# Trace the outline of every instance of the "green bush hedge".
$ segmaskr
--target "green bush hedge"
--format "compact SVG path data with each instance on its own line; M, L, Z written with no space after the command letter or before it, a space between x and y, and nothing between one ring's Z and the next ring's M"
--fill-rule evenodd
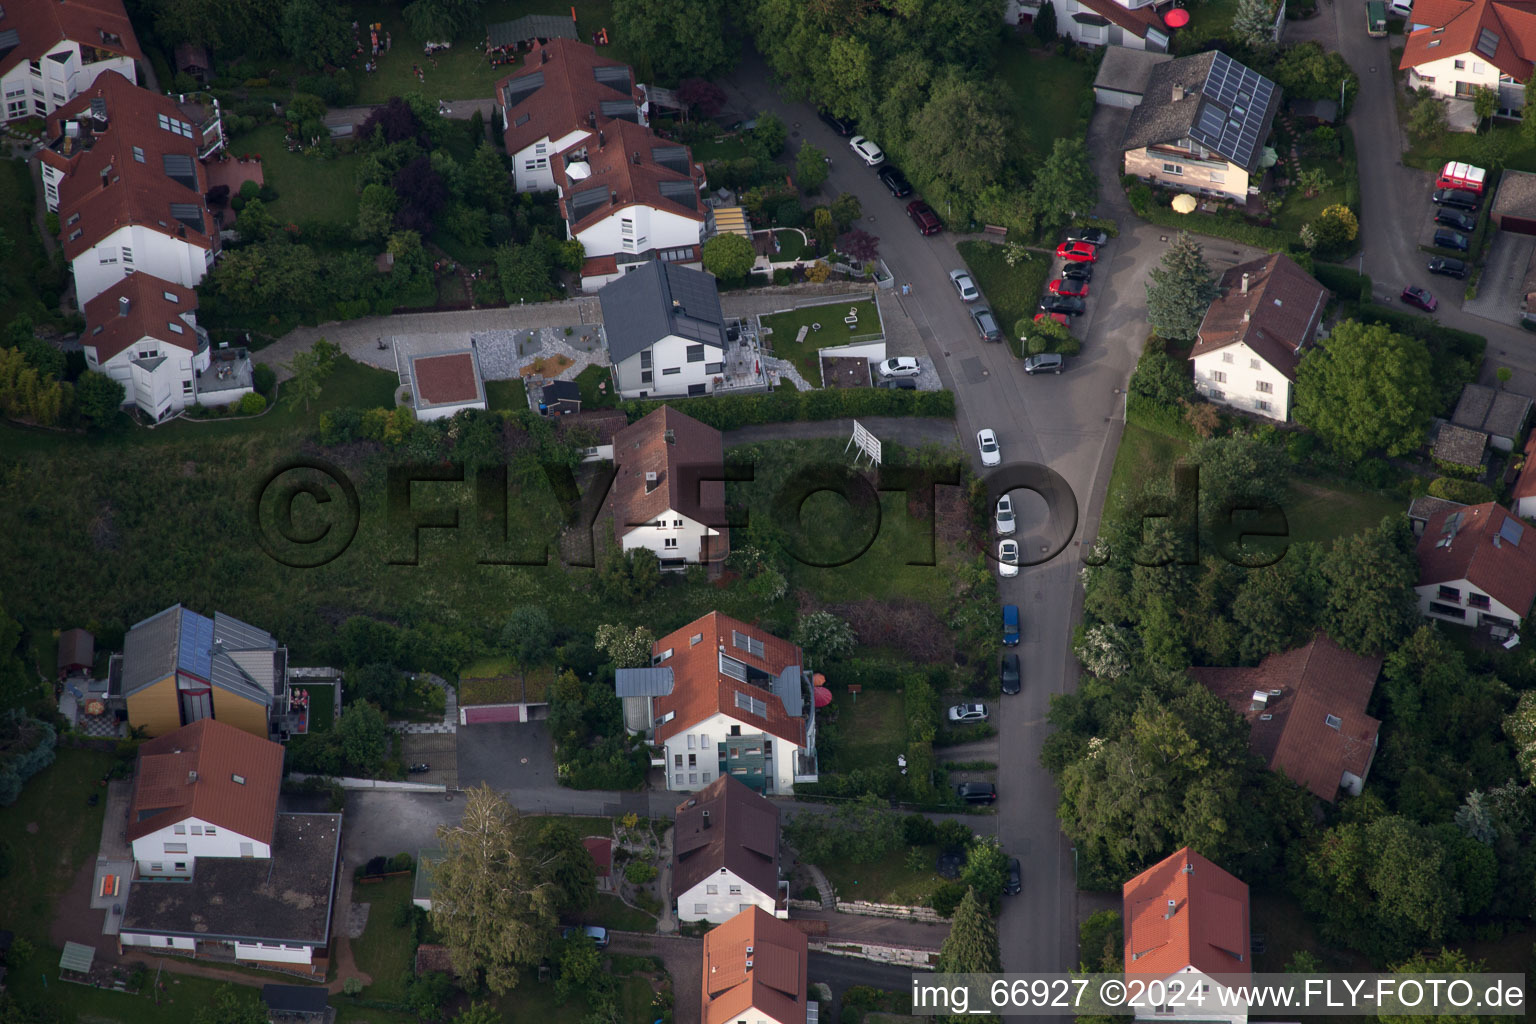
M1225 238L1244 244L1274 252L1283 252L1299 244L1299 238L1287 232L1250 224L1237 212L1217 214L1197 212L1185 215L1174 212L1168 204L1176 193L1138 184L1128 189L1127 196L1137 216L1155 225Z
M1424 340L1432 356L1432 375L1437 383L1441 403L1448 410L1454 406L1464 385L1476 379L1483 359L1487 343L1485 337L1445 326L1434 320L1388 307L1367 303L1347 304L1343 314L1364 323L1378 323L1388 325L1392 330Z
M1315 263L1312 273L1315 278L1342 300L1369 303L1372 298L1372 279L1368 276L1337 264Z
M1480 482L1449 477L1441 477L1429 482L1428 491L1430 496L1469 505L1475 505L1495 500L1494 492L1488 487Z
M879 416L924 417L953 419L955 414L954 394L949 391L910 391L878 388L828 389L801 392L787 386L766 394L737 396L710 396L687 399L631 400L620 404L632 423L665 404L721 431L761 424Z

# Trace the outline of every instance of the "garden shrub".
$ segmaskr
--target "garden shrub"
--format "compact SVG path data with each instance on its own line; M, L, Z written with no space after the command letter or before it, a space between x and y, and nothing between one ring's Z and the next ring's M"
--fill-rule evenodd
M1370 277L1340 265L1318 262L1313 267L1312 274L1318 281L1341 299L1363 302L1370 302L1372 283Z
M1431 496L1468 505L1480 504L1495 500L1495 495L1492 489L1480 482L1450 477L1439 477L1429 483L1427 492Z
M261 394L253 392L242 396L238 404L238 412L243 415L257 415L264 411L267 405L267 400Z

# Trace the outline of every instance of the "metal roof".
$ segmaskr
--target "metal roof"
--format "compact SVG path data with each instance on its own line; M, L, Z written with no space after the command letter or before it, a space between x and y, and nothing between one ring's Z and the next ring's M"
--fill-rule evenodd
M579 39L575 24L572 19L559 15L528 15L511 21L496 23L487 26L489 45L494 48L535 39L567 38Z
M619 698L667 696L673 692L674 680L672 668L664 667L629 668L617 670L615 682L616 694Z
M275 1013L310 1014L317 1015L324 1014L328 1007L328 994L326 988L318 985L310 986L267 984L262 986L261 998L269 1010Z
M611 360L615 365L648 348L669 334L724 349L724 317L714 276L702 271L654 260L604 286L598 294L604 312L605 332Z
M786 713L793 717L802 717L804 713L804 693L802 682L801 665L791 665L773 679L772 688L774 693L783 702Z
M88 973L93 963L95 952L94 947L70 941L66 941L59 963L59 969L83 974Z

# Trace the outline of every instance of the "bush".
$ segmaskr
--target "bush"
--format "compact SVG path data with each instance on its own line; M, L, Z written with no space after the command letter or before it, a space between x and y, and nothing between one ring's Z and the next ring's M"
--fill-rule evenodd
M253 392L242 396L238 405L238 412L243 415L255 415L265 411L267 404L267 400L261 394Z
M779 226L790 228L800 228L805 222L805 212L798 200L787 200L777 206L775 213L775 220Z
M390 857L389 866L390 872L402 872L414 870L414 858L410 853L402 852Z
M1479 504L1495 500L1494 492L1488 487L1480 482L1448 477L1440 477L1430 482L1427 493L1431 496L1468 505Z
M270 397L273 393L276 386L276 375L274 370L265 363L257 363L253 371L253 385L257 393Z
M644 885L654 880L657 876L658 870L653 864L641 862L633 862L625 868L625 877L631 884Z
M1313 265L1312 275L1323 285L1342 299L1364 302L1371 302L1372 290L1371 277L1342 266L1320 262Z

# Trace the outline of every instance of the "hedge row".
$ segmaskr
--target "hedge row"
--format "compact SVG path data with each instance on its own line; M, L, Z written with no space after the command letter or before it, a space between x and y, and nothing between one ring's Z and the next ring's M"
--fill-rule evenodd
M1155 225L1194 233L1226 238L1240 243L1274 252L1285 252L1300 242L1297 237L1285 231L1249 224L1237 214L1226 215L1198 212L1179 214L1159 200L1157 191L1142 185L1134 185L1127 189L1127 197L1138 217Z
M955 398L951 391L913 391L873 388L825 389L802 392L787 386L762 395L712 396L687 399L631 400L620 404L631 423L665 405L722 431L763 424L881 416L955 418Z
M1312 274L1317 280L1342 300L1369 303L1372 299L1372 291L1373 283L1370 277L1343 266L1325 263L1314 263Z

